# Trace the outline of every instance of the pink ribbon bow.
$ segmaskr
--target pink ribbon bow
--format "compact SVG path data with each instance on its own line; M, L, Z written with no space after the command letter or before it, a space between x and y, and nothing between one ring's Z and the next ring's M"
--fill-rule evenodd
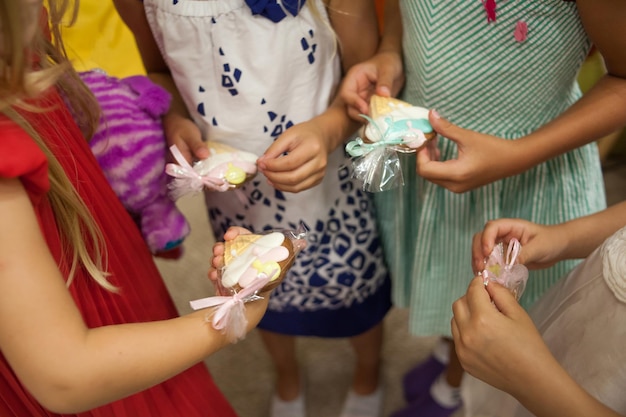
M252 301L258 299L256 293L264 287L269 281L270 277L265 274L259 274L255 280L249 285L232 296L216 296L190 301L190 305L192 309L196 310L213 307L218 307L213 314L211 322L213 326L216 330L220 330L227 335L229 341L234 342L243 338L246 333L247 320L245 316L245 302ZM270 276L275 274L274 270Z
M212 177L203 176L197 173L191 165L186 160L175 144L170 147L171 153L178 164L168 163L165 170L167 174L175 178L173 182L170 186L171 195L175 200L191 192L200 192L205 187L214 191L224 191L228 190L230 186L228 182L224 180Z

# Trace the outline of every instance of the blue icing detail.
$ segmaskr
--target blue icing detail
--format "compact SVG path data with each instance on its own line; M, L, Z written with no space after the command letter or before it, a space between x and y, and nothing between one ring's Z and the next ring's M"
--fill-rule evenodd
M212 16L211 21L213 24L217 23L216 19L213 17Z
M217 121L215 117L213 117L212 120L212 125L214 126L218 126L218 125Z
M301 44L302 50L306 51L309 47L309 45L306 39L304 38L301 39Z
M177 4L179 0L173 0L172 3L174 5L176 5Z
M233 88L228 90L231 95L234 96L238 95L238 93L237 89Z
M218 49L220 55L223 56L224 56L224 53L221 47Z
M223 70L226 72L230 72L230 65L227 63L223 65Z
M264 126L263 129L264 133L267 133L268 131L268 130L267 126Z
M241 77L242 71L236 68L233 75L234 75L236 81L239 82Z
M266 100L263 98L261 102L261 106L262 105L266 104Z
M205 92L205 91L204 87L200 86L199 87L199 92Z
M294 125L292 121L288 121L290 122L287 122L285 126L286 128L287 129L288 129Z
M270 119L270 121L274 121L274 120L277 116L277 114L271 111L270 112L269 110L268 115Z
M206 116L205 115L204 103L199 103L197 107L197 109L198 113L202 115L202 116Z

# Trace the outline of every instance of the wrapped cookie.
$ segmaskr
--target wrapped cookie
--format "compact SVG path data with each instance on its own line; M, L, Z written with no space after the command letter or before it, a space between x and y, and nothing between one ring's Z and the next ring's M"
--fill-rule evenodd
M244 337L246 328L245 309L244 304L261 298L263 293L267 293L278 286L293 263L298 252L306 246L305 237L307 231L303 230L297 233L292 231L270 232L263 234L245 234L239 235L234 239L224 242L224 252L223 267L218 273L218 279L216 283L216 296L190 301L192 309L214 308L209 317L213 327L226 333L231 343Z
M428 141L433 139L437 136L428 120L428 109L410 104L394 98L373 95L370 101L370 116L360 115L368 121L359 137L349 142L345 148L349 155L353 157L352 163L354 171L354 177L362 181L364 190L372 192L384 191L402 185L403 181L401 169L397 152L408 153L414 153L426 145Z
M521 250L521 243L514 238L509 241L505 254L504 244L500 243L495 246L490 255L485 261L485 269L480 273L486 286L491 281L497 282L510 290L518 301L521 297L524 291L528 277L528 269L522 264L516 263L518 255Z
M169 148L177 163L170 163L166 165L166 173L175 178L169 185L171 197L177 199L188 193L198 192L204 189L221 192L239 188L257 174L257 168L256 161L259 157L252 153L236 149L218 142L208 141L207 145L210 154L208 158L198 161L192 166L187 162L175 145Z

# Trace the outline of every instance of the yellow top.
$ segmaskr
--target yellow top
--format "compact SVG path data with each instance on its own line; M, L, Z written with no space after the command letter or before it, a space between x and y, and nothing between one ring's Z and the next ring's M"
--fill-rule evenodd
M62 27L62 35L67 52L76 69L80 71L98 68L105 70L109 75L122 77L140 74L146 74L133 35L120 18L111 0L81 0L78 17L72 27Z

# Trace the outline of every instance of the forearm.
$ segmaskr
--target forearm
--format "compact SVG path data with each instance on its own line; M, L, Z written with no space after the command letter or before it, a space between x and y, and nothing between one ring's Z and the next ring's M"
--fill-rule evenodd
M538 129L530 135L515 141L515 155L516 165L512 174L519 174L541 163L567 152L592 142L606 135L619 129L626 124L626 93L626 79L606 75L587 93L567 110L552 121Z
M166 89L171 94L172 98L170 108L165 118L172 118L181 117L189 120L190 117L183 100L173 80L169 69L157 45L146 17L142 2L138 0L114 0L114 4L121 18L129 28L133 34L145 68L148 76L152 81Z
M626 202L621 202L610 207L600 212L570 221L555 227L558 227L567 240L566 250L563 254L563 259L581 259L586 257L609 237L618 230L626 225Z
M337 37L339 44L339 53L341 54L342 68L344 73L355 64L364 61L374 54L378 46L379 36L378 21L373 0L331 0L328 6L329 19Z
M174 376L199 362L228 344L225 336L205 320L208 311L204 310L185 316L165 321L109 326L88 330L80 344L65 342L68 348L57 352L46 367L40 367L40 376L34 387L40 401L55 411L72 413L93 408L148 388ZM256 323L265 309L266 300L246 304L246 313L250 323ZM55 349L53 344L46 349Z
M349 117L344 103L338 95L327 110L312 120L321 129L323 137L327 139L328 153L330 153L340 146L343 146L347 139L358 130L361 125Z
M402 22L399 7L399 0L386 0L384 12L384 25L383 32L379 47L378 52L392 52L402 55Z
M148 75L152 81L166 89L171 95L171 100L170 107L164 118L164 119L180 117L187 119L191 119L191 117L180 93L174 82L174 81L169 70L159 71L148 72ZM167 122L164 126L168 126Z
M537 417L619 417L620 415L595 399L570 377L564 369L554 361L550 366L541 368L536 376L532 379L528 379L524 385L519 387L518 391L512 394L532 413Z

